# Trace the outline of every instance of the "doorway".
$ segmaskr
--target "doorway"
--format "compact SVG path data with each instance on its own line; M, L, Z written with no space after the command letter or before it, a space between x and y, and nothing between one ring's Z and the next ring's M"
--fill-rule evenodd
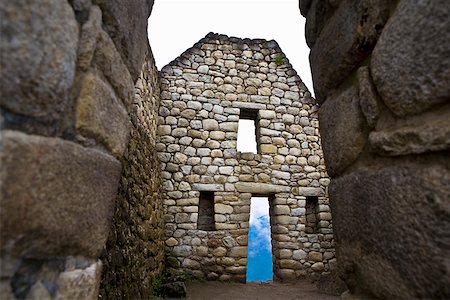
M271 281L273 277L272 249L270 220L269 209L269 197L265 196L252 196L250 210L250 221L248 237L248 251L246 277L246 281Z

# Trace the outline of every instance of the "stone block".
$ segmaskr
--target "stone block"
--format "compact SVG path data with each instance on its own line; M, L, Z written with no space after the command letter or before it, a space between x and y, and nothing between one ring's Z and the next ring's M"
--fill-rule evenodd
M122 165L113 157L96 150L85 148L73 143L59 139L28 135L13 131L3 131L1 161L3 176L2 180L0 220L0 233L3 247L12 242L12 253L17 256L40 257L40 258L71 255L84 255L90 257L98 257L106 242L113 211Z
M321 107L319 111L320 132L322 137L322 145L328 174L332 177L342 173L348 166L358 158L366 143L368 135L368 129L363 115L360 109L358 91L356 87L352 86L331 96Z
M131 124L127 111L120 100L116 97L114 92L107 83L92 73L87 73L83 79L76 109L76 127L79 133L88 138L92 138L101 143L117 157L121 157L126 148L130 132Z
M58 121L70 106L69 99L70 93L74 79L79 29L72 8L67 2L55 0L45 0L37 2L31 2L24 0L4 1L0 4L0 35L2 39L0 46L0 103L3 108L17 114L34 118L43 121Z
M57 281L58 290L58 294L57 299L63 300L64 299L85 299L94 300L98 298L99 293L99 289L101 277L102 264L99 260L98 262L91 265L84 269L79 269L71 271L66 271L60 274Z
M94 0L93 3L99 5L102 10L103 16L103 25L108 33L112 38L116 47L127 66L134 82L138 78L146 54L149 49L148 43L147 30L148 16L149 18L153 5L154 0L137 0L125 4L118 0Z
M370 128L375 128L379 117L380 111L379 104L380 100L377 92L372 80L369 67L365 66L359 68L357 73L358 77L359 85L359 94L360 104L361 110L365 117L367 123Z
M333 213L333 228L337 244L336 255L339 259L339 267L351 291L358 290L376 297L393 298L442 298L449 294L446 257L449 257L449 250L441 242L449 239L450 225L448 202L450 198L450 176L448 159L435 157L435 160L426 159L404 166L393 166L380 169L355 172L332 180L330 186L330 200ZM425 252L427 259L423 259Z
M194 183L196 184L192 184L191 186L193 190L202 191L224 191L224 187L223 184L206 184Z
M247 257L247 247L245 246L235 246L229 250L229 256L232 257Z
M426 1L400 1L394 13L385 27L373 52L371 62L371 69L374 82L383 101L395 115L400 116L418 114L432 107L450 100L450 87L449 83L450 75L450 45L448 41L450 37L450 33L448 29L450 25L450 2L445 0L428 0Z
M289 186L285 186L262 183L244 182L237 182L236 184L236 188L238 192L245 193L258 193L262 194L281 193L285 192L286 193L290 192L291 188Z
M330 90L339 86L350 74L359 63L365 59L372 50L389 16L391 1L387 0L366 0L356 1L348 0L341 4L327 22L316 41L311 49L310 57L312 73L317 100L320 103L325 101ZM328 2L326 1L314 1L313 4L317 2L320 6L326 6L318 2ZM314 12L311 8L308 16Z
M233 212L233 208L232 206L218 203L214 205L214 212L217 214L231 214Z
M405 124L403 127L401 125L396 128L388 128L378 131L372 131L369 136L369 145L372 152L382 155L389 156L395 156L415 154L419 154L434 151L442 151L450 149L450 121L448 118L449 108L442 109L426 116L422 115L419 122L407 122L414 125Z

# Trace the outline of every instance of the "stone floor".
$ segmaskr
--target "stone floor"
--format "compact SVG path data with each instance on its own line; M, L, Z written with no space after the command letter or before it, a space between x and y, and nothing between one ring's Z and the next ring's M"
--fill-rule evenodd
M242 299L251 300L292 300L297 299L320 300L335 300L340 299L340 296L321 293L317 290L316 286L307 281L302 281L294 283L264 282L253 282L245 284L237 283L211 282L191 282L187 283L187 300L238 300Z

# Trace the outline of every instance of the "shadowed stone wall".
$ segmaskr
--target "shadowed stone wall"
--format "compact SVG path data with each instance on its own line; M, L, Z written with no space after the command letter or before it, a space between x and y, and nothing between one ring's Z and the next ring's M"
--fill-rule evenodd
M448 261L450 245L450 118L450 2L445 0L359 1L354 0L330 1L300 0L300 10L306 18L306 38L311 49L310 58L317 100L321 106L319 112L320 128L327 171L332 178L329 191L332 209L336 248L340 274L347 284L351 295L366 298L450 298Z
M157 148L162 165L163 186L168 195L165 201L166 241L166 250L170 267L180 271L186 271L199 278L245 280L250 204L251 194L270 196L274 277L285 280L297 278L313 273L328 272L335 263L330 209L328 205L327 188L329 180L325 170L318 129L317 110L305 87L275 41L241 39L215 34L210 34L163 69L161 73L161 106L159 110L159 141ZM252 111L255 118L259 153L244 153L236 150L239 117L247 117ZM198 229L200 192L214 192L213 196L202 201L212 201L211 208L200 211L212 212L210 219L214 222L208 231ZM317 197L314 207L315 212L308 217L305 210L307 196ZM306 226L308 221L315 221L317 225L314 231Z
M105 255L107 271L116 272L108 259L112 253L120 260L124 253L145 257L148 265L136 264L134 269L127 267L135 262L126 257L124 282L131 278L137 282L144 277L149 280L160 271L163 257L159 240L162 228L161 217L157 212L161 204L158 183L156 156L154 152L155 118L152 113L156 108L159 97L157 75L152 58L148 60L142 75L146 82L138 81L136 98L134 83L139 78L146 55L150 55L147 39L147 21L153 1L104 1L76 0L0 1L0 126L0 189L0 294L2 299L97 299L103 263L98 259L104 250L113 217L117 223L113 229L123 231L123 220L131 219L127 231L120 236L114 230L109 239L116 242ZM117 208L114 208L122 170L124 166ZM123 285L115 280L117 294ZM141 289L129 298L139 297ZM126 244L123 237L133 241ZM144 288L148 288L148 282L144 281Z

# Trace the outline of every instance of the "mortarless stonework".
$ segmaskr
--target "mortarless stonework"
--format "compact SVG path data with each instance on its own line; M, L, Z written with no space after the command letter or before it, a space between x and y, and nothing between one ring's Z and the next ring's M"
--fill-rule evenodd
M450 241L450 123L449 119L450 111L450 2L446 0L344 0L340 1L300 0L300 9L307 19L306 34L311 51L310 58L316 96L321 104L319 115L325 162L331 178L329 193L333 214L333 221L339 272L348 287L347 299L448 299L450 295L449 273Z
M313 273L318 274L329 271L335 265L331 215L327 196L328 176L325 169L318 126L317 108L305 87L275 41L240 39L211 33L163 69L161 73L161 105L159 110L157 151L162 164L163 187L168 194L165 201L166 243L167 260L171 268L187 271L200 278L227 280L245 280L250 203L251 195L269 195L274 269L274 278L284 280L294 279ZM258 153L241 153L236 150L239 115L251 112L255 113L258 144ZM214 192L214 230L197 230L200 192ZM306 199L311 196L319 198L307 218ZM315 222L317 229L309 227Z

